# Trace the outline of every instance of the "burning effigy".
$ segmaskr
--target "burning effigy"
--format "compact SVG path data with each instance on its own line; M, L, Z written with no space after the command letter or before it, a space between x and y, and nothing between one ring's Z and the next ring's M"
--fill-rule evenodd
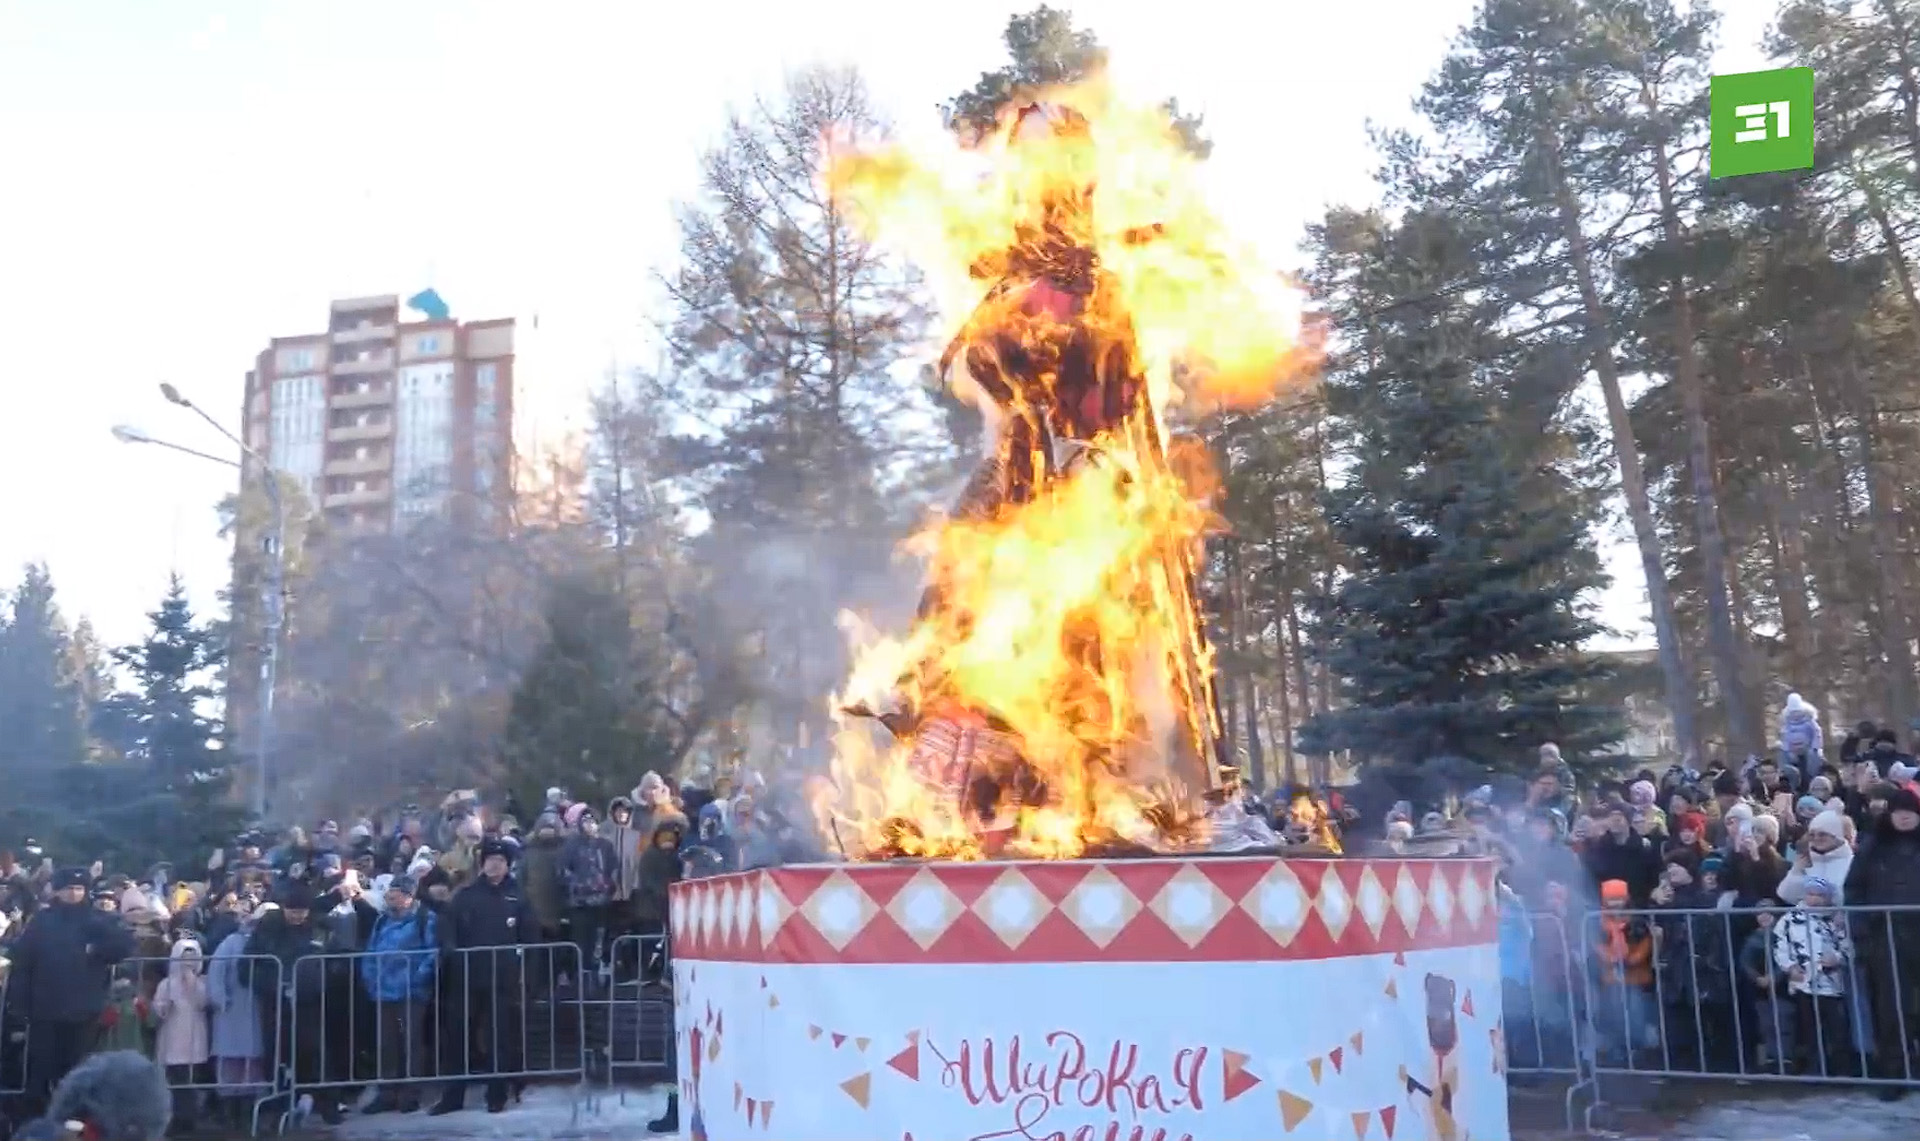
M1311 359L1292 290L1234 247L1199 193L1192 164L1163 110L1127 106L1098 84L1023 102L969 153L986 165L957 173L907 150L837 151L830 187L879 237L899 241L962 319L939 361L945 381L980 407L989 428L986 452L955 506L911 541L927 580L914 621L891 635L857 623L852 675L836 696L835 772L816 808L843 859L715 876L672 885L669 921L680 1112L701 1139L992 1138L1334 1137L1506 1141L1508 1133L1494 875L1490 861L1292 857L1303 851L1339 854L1324 806L1296 798L1279 832L1244 808L1225 757L1197 583L1213 485L1203 450L1182 443L1177 427L1186 409L1259 403L1299 381ZM1287 995L1288 1018L1271 1017L1272 994Z
M936 280L949 304L966 315L939 361L942 380L984 415L987 450L954 507L912 540L929 581L911 629L892 638L859 627L853 673L839 699L831 827L857 858L1027 856L1189 851L1208 841L1206 805L1221 741L1211 653L1196 592L1203 541L1216 524L1206 449L1172 431L1176 410L1261 403L1308 373L1297 298L1285 279L1233 244L1199 192L1196 164L1162 110L1130 108L1097 83L1016 106L997 133L971 148L987 169L949 171L901 150L838 153L829 174L835 189L881 241L892 239Z

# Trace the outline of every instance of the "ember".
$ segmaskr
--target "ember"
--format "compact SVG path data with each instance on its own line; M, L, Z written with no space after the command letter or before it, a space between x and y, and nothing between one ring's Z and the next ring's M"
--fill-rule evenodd
M985 180L900 151L840 154L831 171L832 186L882 241L898 241L942 291L949 312L968 314L941 362L947 383L982 409L990 428L990 452L956 510L911 541L930 572L918 619L903 636L885 637L847 620L856 641L855 667L836 704L835 797L819 807L855 858L1020 856L1054 858L1203 847L1208 829L1199 794L1210 782L1219 730L1211 658L1194 589L1203 539L1215 525L1205 452L1169 434L1171 409L1259 403L1302 369L1297 300L1281 280L1235 250L1198 192L1195 167L1161 110L1127 107L1099 84L1054 92L1013 112L971 153L992 163ZM894 739L879 743L867 719L878 719Z

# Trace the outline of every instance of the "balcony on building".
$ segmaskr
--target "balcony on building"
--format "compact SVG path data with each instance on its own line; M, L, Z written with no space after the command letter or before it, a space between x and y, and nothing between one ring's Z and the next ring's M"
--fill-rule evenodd
M397 295L382 295L359 298L337 300L332 303L330 311L329 332L334 334L357 329L364 325L391 327L397 325L399 318L399 299Z
M344 490L329 490L323 501L323 506L330 510L370 506L388 502L391 498L391 488L383 481L378 484L369 484L354 486Z
M366 440L385 439L392 435L393 425L391 420L383 417L332 425L328 428L327 439L328 443L343 443Z
M371 407L385 407L393 402L393 390L390 384L383 382L361 381L343 385L335 389L329 401L331 407L337 409L355 409Z
M395 337L396 325L368 320L363 320L349 327L336 329L330 334L334 345L350 345L368 342L389 342Z
M329 477L388 473L391 467L391 456L384 450L362 448L339 454L329 455L323 473Z
M357 350L342 346L336 348L331 370L335 376L363 375L391 371L394 361L394 354L391 348L377 349L361 348Z

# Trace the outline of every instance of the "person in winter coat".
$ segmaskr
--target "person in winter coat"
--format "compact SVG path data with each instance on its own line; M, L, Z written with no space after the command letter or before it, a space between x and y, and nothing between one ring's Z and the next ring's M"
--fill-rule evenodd
M465 1077L518 1072L524 1056L523 1015L520 1004L522 947L538 940L538 920L525 893L510 874L511 848L500 840L488 840L480 847L480 877L454 895L439 920L441 944L451 955L455 975L446 1015L456 1052L451 1069ZM468 1081L457 1079L449 1083L429 1115L438 1116L461 1111ZM504 1112L508 1100L509 1080L495 1077L486 1081L486 1106L489 1113Z
M1658 844L1632 830L1628 807L1616 803L1607 810L1604 830L1588 839L1581 855L1593 880L1603 883L1617 881L1626 884L1633 900L1645 901L1659 881L1662 866Z
M134 952L134 937L114 916L96 910L89 905L89 874L83 869L68 869L54 874L52 901L36 913L12 945L8 991L24 997L21 1007L27 1019L33 1045L27 1056L25 1101L32 1111L43 1109L58 1082L89 1053L98 1034L101 1015L107 1006L114 967Z
M565 917L560 876L562 841L559 816L544 815L537 819L524 851L521 872L522 886L538 918L540 941L553 941L559 937Z
M618 856L618 871L615 878L613 898L608 917L607 940L609 948L618 947L623 936L633 934L637 929L635 893L639 886L641 861L651 836L637 830L632 801L624 797L615 797L609 805L605 834ZM630 972L632 965L615 962L615 971ZM631 950L622 950L621 957L631 959Z
M1809 780L1819 773L1825 762L1823 751L1823 736L1816 710L1797 693L1789 693L1782 713L1778 744L1782 767L1795 767L1801 770L1805 778Z
M684 828L679 820L667 820L656 825L647 850L642 854L639 890L635 893L637 929L644 941L652 944L645 953L652 955L664 950L664 937L668 934L669 900L670 886L682 879L683 869L680 849Z
M1804 1066L1818 1066L1819 1074L1839 1076L1848 1073L1852 1037L1848 1027L1847 982L1854 949L1845 921L1835 907L1836 885L1817 876L1806 876L1801 883L1803 902L1782 916L1773 929L1774 964L1786 974L1789 994L1796 1009L1796 1036Z
M428 1055L427 1014L434 996L440 952L438 924L434 913L415 899L417 885L410 877L400 876L388 882L384 912L374 924L366 949L368 954L359 960L360 982L376 1008L379 1077L385 1082L362 1112L370 1114L391 1111L407 1113L419 1108L417 1087L403 1083L423 1075Z
M1758 1042L1755 1063L1762 1069L1784 1065L1794 1042L1794 1012L1786 998L1787 975L1774 965L1773 928L1782 914L1777 900L1763 900L1755 912L1756 925L1741 943L1738 960L1742 999L1740 1012L1744 1025L1751 1028L1740 1035L1740 1042Z
M601 945L620 867L620 857L609 840L599 834L597 820L585 804L575 804L565 815L572 833L562 848L560 863L561 886L565 896L572 939L578 949L578 972L583 982L598 976L601 959Z
M224 1100L231 1124L237 1125L244 1121L244 1105L265 1087L270 1077L268 1035L264 1034L260 1007L254 992L242 976L242 957L256 920L247 916L216 946L206 977L211 1014L210 1052L214 1065L217 1096Z
M1871 1014L1877 1045L1872 1057L1877 1077L1906 1078L1903 1014L1920 1011L1920 916L1912 912L1863 911L1854 925L1871 990ZM1849 906L1859 909L1920 905L1920 794L1902 787L1889 792L1886 810L1855 852L1842 891ZM1882 1098L1895 1099L1905 1094L1902 1086L1889 1085L1881 1088Z
M198 1089L182 1088L206 1084L206 1067L211 1057L210 1031L207 1014L211 1004L204 972L204 955L199 943L189 937L175 943L170 953L168 976L160 982L153 999L152 1011L159 1024L154 1059L166 1069L170 1085L175 1086L174 1121L190 1132L196 1127L201 1103Z
M315 900L306 886L287 880L275 892L276 907L258 923L248 941L243 971L266 1016L279 1033L281 1058L292 1067L297 1083L316 1087L328 1072L338 1073L337 1059L347 1045L347 1035L323 1033L328 1017L326 963L326 932L314 917L316 901L324 912L333 906L333 900ZM320 1089L314 1093L314 1108L328 1125L339 1124L344 1114L337 1089ZM343 1021L348 1012L336 1012Z
M726 817L736 851L735 869L740 870L751 870L778 866L781 861L778 846L751 794L742 793L731 801Z
M1598 940L1592 956L1599 976L1594 1019L1596 1030L1611 1050L1625 1050L1657 1044L1657 1015L1652 1001L1656 929L1644 917L1628 914L1632 901L1630 886L1621 879L1605 880L1600 887L1601 908Z
M1790 905L1803 903L1806 880L1817 877L1836 887L1835 904L1845 904L1844 887L1856 854L1846 841L1846 820L1838 811L1822 810L1811 821L1789 869L1778 888L1778 898Z

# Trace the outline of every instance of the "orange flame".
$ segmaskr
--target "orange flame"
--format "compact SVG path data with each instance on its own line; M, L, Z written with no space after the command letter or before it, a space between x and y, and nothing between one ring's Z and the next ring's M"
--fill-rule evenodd
M1055 467L1055 455L1024 457L1053 473L1025 496L975 518L937 520L908 545L927 564L937 599L902 637L886 637L842 616L855 640L855 664L836 708L834 794L817 806L856 855L1076 857L1106 840L1163 848L1202 840L1205 820L1191 800L1193 786L1210 782L1212 743L1220 731L1212 700L1213 663L1193 592L1203 537L1215 526L1208 465L1169 439L1166 414L1179 403L1244 407L1270 398L1311 354L1300 345L1298 294L1231 242L1199 193L1195 165L1162 110L1126 106L1096 82L1045 96L1073 113L1070 127L1033 136L1012 113L981 146L942 156L840 150L827 173L830 187L880 242L895 242L926 274L949 313L963 313L949 383L982 406L996 432L1044 404L1056 437L1076 437L1082 459ZM939 753L959 766L931 775L912 738L884 744L841 709L906 707L939 722ZM1089 426L1066 411L1073 359L1126 409ZM1069 316L1005 285L1074 275L1085 284ZM992 773L986 804L971 806L970 771ZM1034 394L1007 398L1005 381L1017 375ZM980 361L1003 382L988 401ZM1061 345L1092 347L1074 359ZM1020 796L1022 782L1045 795Z
M1330 813L1324 805L1307 795L1301 793L1292 799L1289 810L1291 831L1305 839L1307 843L1336 854L1342 852L1341 844Z

